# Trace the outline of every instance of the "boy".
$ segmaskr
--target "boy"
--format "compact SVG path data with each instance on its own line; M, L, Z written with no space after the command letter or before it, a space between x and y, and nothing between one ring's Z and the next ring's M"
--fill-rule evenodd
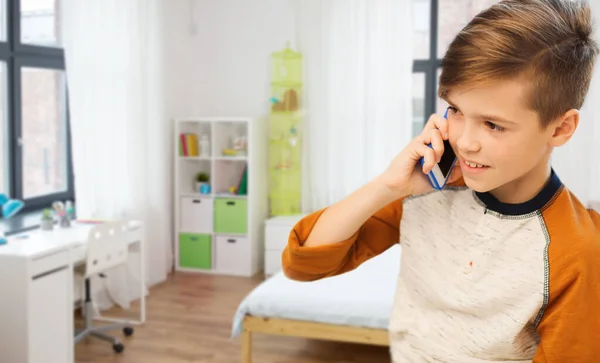
M422 132L393 160L386 171L338 203L307 216L294 227L282 257L285 274L292 279L308 281L344 273L399 242L403 252L395 302L390 321L390 350L394 362L450 362L454 363L513 362L600 363L600 215L584 207L561 182L550 166L551 151L569 141L579 123L579 111L588 89L598 48L592 38L590 8L578 0L506 0L477 15L456 37L443 59L439 95L449 103L447 119L433 115ZM424 175L440 158L447 138L460 161L453 173L452 185L441 191L433 191Z

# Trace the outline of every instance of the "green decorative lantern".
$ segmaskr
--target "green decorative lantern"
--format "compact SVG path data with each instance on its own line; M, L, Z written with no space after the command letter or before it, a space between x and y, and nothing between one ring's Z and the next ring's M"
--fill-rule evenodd
M270 215L274 216L301 214L301 152L302 148L300 131L302 120L301 116L302 66L302 55L290 49L289 44L281 51L272 54L272 87L271 110L269 120L269 171L270 175L269 196Z

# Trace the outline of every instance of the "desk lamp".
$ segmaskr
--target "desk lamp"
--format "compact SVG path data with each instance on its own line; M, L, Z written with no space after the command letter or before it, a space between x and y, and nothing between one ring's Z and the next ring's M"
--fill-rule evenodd
M0 193L0 205L2 209L2 217L5 219L9 219L15 215L24 207L24 203L22 201L14 199L10 199L7 195ZM3 245L7 243L7 241L2 230L0 230L0 245Z

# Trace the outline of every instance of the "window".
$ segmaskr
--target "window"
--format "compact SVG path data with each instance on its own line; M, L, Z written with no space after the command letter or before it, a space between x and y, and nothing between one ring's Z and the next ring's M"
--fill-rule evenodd
M26 211L50 206L54 200L74 200L72 168L70 158L69 128L64 57L60 36L60 0L0 0L0 169L2 173L0 180L0 191L25 201Z
M20 0L20 34L21 32L20 41L23 44L28 44L52 47L60 46L59 33L59 26L58 15L61 13L59 8L60 0Z
M441 60L449 44L460 30L479 12L500 1L498 0L413 0L413 37L414 41L413 52L414 56L413 71L414 88L413 93L413 110L414 134L418 134L431 114L435 113L442 113L446 107L445 103L437 97L437 88L440 71Z

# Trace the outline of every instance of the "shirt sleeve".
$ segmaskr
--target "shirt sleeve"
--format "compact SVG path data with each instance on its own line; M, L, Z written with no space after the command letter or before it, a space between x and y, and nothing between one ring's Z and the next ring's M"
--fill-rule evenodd
M335 243L318 246L303 246L316 223L325 210L320 210L306 216L296 224L290 233L288 243L282 254L282 265L284 274L291 279L302 281L310 281L343 273L354 269L367 260L383 252L395 244L399 242L399 231L402 212L402 198L387 205L368 219L349 239Z
M558 223L548 227L551 233L548 256L549 270L549 301L537 329L541 341L532 363L597 362L600 356L600 314L598 309L600 305L600 248L600 218L592 211L591 220L587 216L580 219L584 225L573 226L574 222ZM569 242L555 243L559 238ZM579 232L582 228L590 232L583 233Z

